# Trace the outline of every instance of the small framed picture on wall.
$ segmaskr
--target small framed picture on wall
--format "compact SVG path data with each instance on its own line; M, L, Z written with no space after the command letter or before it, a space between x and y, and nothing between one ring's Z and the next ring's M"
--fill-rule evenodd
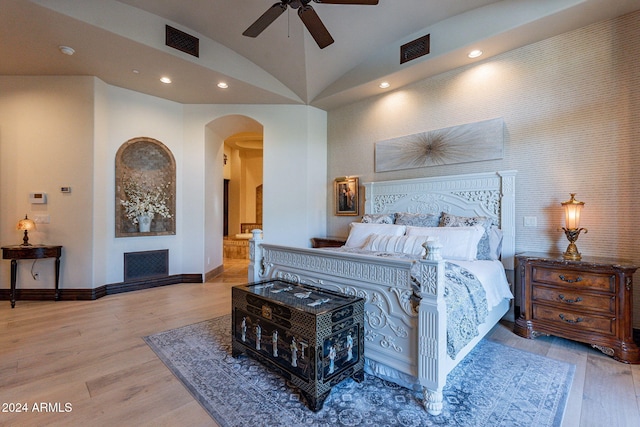
M358 178L347 177L335 178L335 215L357 216L359 208L359 182Z

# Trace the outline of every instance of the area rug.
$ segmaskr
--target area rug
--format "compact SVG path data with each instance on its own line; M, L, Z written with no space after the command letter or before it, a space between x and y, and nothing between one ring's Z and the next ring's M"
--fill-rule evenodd
M573 365L516 349L485 339L449 374L444 393L444 410L440 416L432 416L426 413L421 404L421 393L414 392L370 375L365 375L365 381L360 384L349 378L333 388L322 409L315 413L307 408L294 386L258 362L244 355L234 359L231 355L231 317L227 315L199 323L145 337L148 344L221 427L371 426L471 426L475 427L516 426L560 426L575 369Z

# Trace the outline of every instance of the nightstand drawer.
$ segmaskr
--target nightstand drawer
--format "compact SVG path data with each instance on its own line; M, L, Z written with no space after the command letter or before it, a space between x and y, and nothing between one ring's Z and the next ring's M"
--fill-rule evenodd
M555 323L566 329L566 328L577 329L604 334L611 335L615 335L615 318L611 317L585 314L584 313L558 309L542 305L533 304L533 319L540 321L547 321Z
M590 309L600 311L609 314L615 314L615 296L587 294L576 289L566 288L562 289L539 286L535 286L532 290L532 298L534 302L551 302L565 305L569 308L574 307L575 310Z
M590 272L589 271L542 267L540 266L533 266L532 271L532 282L576 287L582 289L587 289L611 292L615 292L616 278L614 274Z

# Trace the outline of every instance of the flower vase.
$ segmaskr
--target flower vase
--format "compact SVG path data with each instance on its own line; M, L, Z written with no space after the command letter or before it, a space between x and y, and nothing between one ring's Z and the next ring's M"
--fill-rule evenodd
M152 217L149 215L142 215L138 216L138 222L139 232L150 232L150 229Z

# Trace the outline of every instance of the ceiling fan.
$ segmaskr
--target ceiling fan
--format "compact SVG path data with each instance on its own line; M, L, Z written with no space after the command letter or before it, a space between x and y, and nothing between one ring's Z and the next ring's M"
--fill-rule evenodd
M309 4L312 0L281 0L280 2L274 4L248 28L242 34L249 37L256 37L281 15L289 6L294 9L298 9L298 15L320 48L322 49L333 43L333 39L315 11ZM313 0L315 3L336 4L367 5L377 5L379 0Z

